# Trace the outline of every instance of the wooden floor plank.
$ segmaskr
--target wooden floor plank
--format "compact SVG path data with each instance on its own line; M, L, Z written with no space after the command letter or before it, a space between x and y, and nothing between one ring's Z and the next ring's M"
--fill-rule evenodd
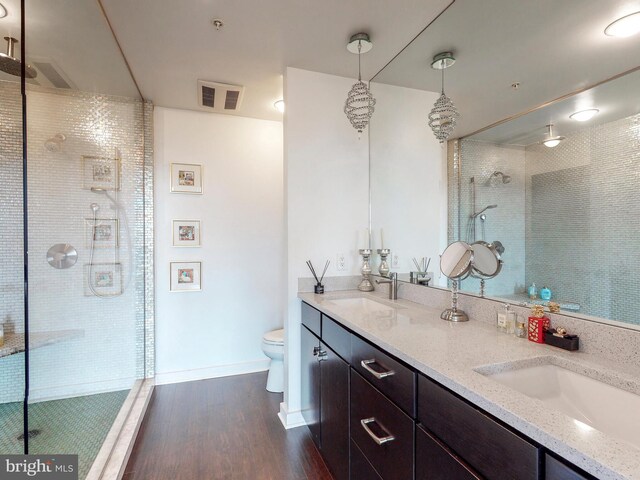
M331 476L313 442L306 427L284 430L277 416L282 395L265 391L266 373L253 374L160 386L156 387L125 472L124 480L331 480Z

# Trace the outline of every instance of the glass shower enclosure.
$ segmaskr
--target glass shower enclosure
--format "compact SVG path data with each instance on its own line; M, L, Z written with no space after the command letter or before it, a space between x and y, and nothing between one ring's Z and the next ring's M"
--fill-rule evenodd
M95 465L107 436L117 436L118 420L124 418L133 392L142 379L153 375L153 320L152 209L151 106L143 101L99 2L92 0L53 3L49 0L1 0L9 14L0 20L0 31L10 46L6 54L14 59L0 61L0 202L2 303L0 313L4 341L0 349L0 453L78 454L80 478L100 478L100 465Z

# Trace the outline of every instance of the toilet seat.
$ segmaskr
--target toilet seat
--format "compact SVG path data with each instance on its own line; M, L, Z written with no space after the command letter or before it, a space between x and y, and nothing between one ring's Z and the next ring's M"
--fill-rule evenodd
M278 329L265 333L263 337L263 342L267 344L274 345L284 345L284 329Z

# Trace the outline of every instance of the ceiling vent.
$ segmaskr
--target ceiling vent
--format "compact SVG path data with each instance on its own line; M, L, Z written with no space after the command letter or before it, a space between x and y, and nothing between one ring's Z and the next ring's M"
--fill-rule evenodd
M200 107L209 111L220 113L228 113L238 111L241 105L245 87L241 86L198 80L198 98Z
M49 58L37 57L31 57L31 65L38 71L37 81L33 83L48 87L71 90L71 89L76 90L77 88L75 85L60 67L54 61Z

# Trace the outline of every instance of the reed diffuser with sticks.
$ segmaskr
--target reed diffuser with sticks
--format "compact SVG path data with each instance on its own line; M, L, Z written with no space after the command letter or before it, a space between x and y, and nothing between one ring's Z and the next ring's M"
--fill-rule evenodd
M319 279L314 268L311 261L308 259L306 263L314 277L317 283L314 288L314 294L324 294L324 286L322 285L322 281L325 275L329 265L330 261L328 260L326 261L324 269Z

